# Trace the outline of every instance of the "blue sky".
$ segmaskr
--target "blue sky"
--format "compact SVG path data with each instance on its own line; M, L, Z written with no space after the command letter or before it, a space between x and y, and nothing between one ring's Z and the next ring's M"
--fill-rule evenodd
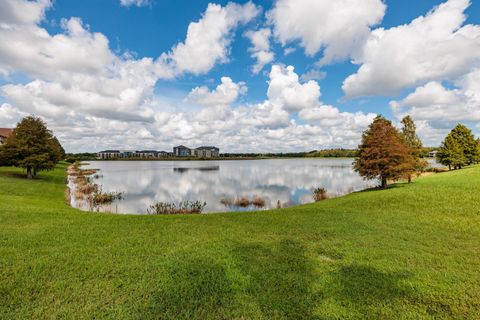
M119 0L47 1L6 0L7 8L0 21L11 27L0 30L0 37L32 47L32 66L15 59L15 49L3 52L5 59L0 65L0 103L0 126L13 125L22 115L33 113L43 117L70 151L110 148L168 148L178 143L193 144L218 144L226 151L289 151L319 149L325 147L353 147L373 114L381 113L397 123L402 116L410 112L419 123L419 132L426 145L437 145L448 128L457 122L464 122L478 134L480 97L474 93L480 59L467 52L479 48L480 2L467 0L433 1L367 0L358 8L358 1L350 0L339 2L324 0L237 1L238 7L227 9L233 3L226 1L205 1L169 0L133 1L128 5ZM227 16L227 23L220 41L225 51L222 57L210 59L201 70L181 65L174 50L178 44L187 43L189 26L198 22L220 23L217 16L206 17L211 4ZM253 44L247 33L268 30L267 52L273 55L258 73L251 72L255 62ZM192 59L208 60L210 52L193 49ZM329 47L340 57L319 64ZM34 30L44 30L49 40L37 39ZM351 80L352 86L345 85L346 79L357 74L366 78ZM206 43L203 30L192 43ZM412 25L412 20L422 16L429 20ZM100 133L104 127L113 128L109 136ZM150 59L149 66L138 66L143 59ZM409 71L417 65L424 66L426 70ZM100 90L112 78L112 87ZM426 42L415 38L420 31ZM362 74L360 67L374 71ZM96 89L92 82L102 77ZM309 72L317 73L316 77L305 77ZM353 25L359 30L344 31ZM313 52L306 53L308 46L314 47ZM443 21L451 26L443 30ZM85 57L79 54L85 45ZM466 105L454 112L458 104ZM410 81L402 79L403 71ZM381 43L377 48L368 43ZM67 37L65 43L58 35ZM125 141L125 133L132 137ZM7 17L8 10L15 13ZM293 52L286 55L285 48ZM342 17L340 11L348 12Z
M138 7L134 6L125 7L118 4L118 0L100 0L66 1L56 0L54 7L47 12L47 19L44 23L45 28L53 33L60 32L59 22L63 17L80 16L84 22L90 25L92 31L101 32L109 38L111 48L119 52L130 51L134 52L140 57L155 57L168 50L184 38L190 22L199 20L210 1L196 0L161 0L151 1L150 5ZM250 42L242 35L244 28L237 32L231 50L230 62L217 66L206 75L196 76L187 75L173 81L161 81L156 85L157 93L171 95L186 93L198 85L211 85L211 81L226 75L237 81L246 81L249 85L248 102L259 102L266 98L267 78L264 74L253 75L247 66L254 64L247 52ZM343 80L358 68L347 61L326 67L327 76L319 82L322 88L323 102L339 106L346 110L366 110L379 113L379 107L385 106L383 114L391 116L388 106L391 97L382 97L341 102L343 95L341 88ZM405 0L386 1L388 7L385 17L379 25L386 28L408 23L415 18L424 14L444 1L438 0ZM299 47L295 53L284 57L282 46L276 43L274 47L278 62L288 65L293 65L298 72L306 72L315 65L322 53L319 53L313 57L307 57ZM466 11L468 18L467 23L480 23L480 3L474 2ZM265 11L270 9L275 1L253 1ZM250 24L254 26L264 23L261 19L257 19ZM225 5L230 1L215 1L214 3ZM241 4L247 1L236 1ZM291 47L296 47L294 42Z

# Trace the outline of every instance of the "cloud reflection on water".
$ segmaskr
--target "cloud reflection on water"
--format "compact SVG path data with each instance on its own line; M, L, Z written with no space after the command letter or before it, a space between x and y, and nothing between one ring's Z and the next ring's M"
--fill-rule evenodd
M313 202L312 189L318 187L326 188L330 196L338 196L373 186L376 182L366 182L352 170L352 159L274 159L276 160L207 161L92 161L87 167L100 169L101 176L96 182L102 185L105 192L116 191L125 192L125 199L105 210L123 213L145 213L148 207L157 201L178 202L186 200L208 202L204 212L228 211L241 209L226 207L220 203L221 199L234 199L238 197L246 197L251 199L257 195L265 200L265 209L276 208L278 201L284 206Z

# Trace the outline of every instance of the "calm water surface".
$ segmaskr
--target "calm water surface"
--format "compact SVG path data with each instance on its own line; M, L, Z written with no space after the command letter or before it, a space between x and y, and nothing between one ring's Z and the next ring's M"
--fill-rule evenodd
M100 169L96 183L102 185L104 191L124 192L124 199L103 210L112 212L145 214L149 206L159 201L178 202L186 200L207 202L204 212L253 210L253 207L241 208L220 204L221 199L234 199L240 197L251 199L257 196L263 198L266 204L265 209L276 208L279 201L283 207L313 202L312 189L319 187L326 188L330 197L338 196L377 185L375 181L366 182L352 170L353 159L277 159L271 160L211 161L91 161L85 168L93 168ZM73 203L77 208L82 205Z

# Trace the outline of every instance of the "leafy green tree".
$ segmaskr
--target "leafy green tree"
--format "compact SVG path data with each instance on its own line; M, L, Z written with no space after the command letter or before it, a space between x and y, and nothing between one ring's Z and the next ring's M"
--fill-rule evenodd
M451 132L445 139L442 144L437 155L437 161L442 164L448 166L450 170L453 166L455 169L460 168L465 164L467 160L462 147L453 133Z
M56 162L65 159L66 154L64 149L57 138L54 135L50 142L51 144L52 149Z
M421 141L416 132L416 126L412 118L408 115L407 116L403 118L401 122L403 126L402 129L402 134L404 138L406 144L420 157L422 153L422 150L423 146Z
M479 162L480 164L480 139L477 139L476 151L475 153L474 162L478 164Z
M457 142L459 143L463 153L465 156L465 160L467 164L474 164L477 150L477 142L475 138L470 129L465 126L459 123L450 133Z
M412 165L415 172L420 172L426 168L427 164L422 158L423 150L423 146L421 141L416 132L416 126L412 118L408 115L401 120L402 126L402 136L406 145L410 148L410 152L412 156ZM412 178L412 174L407 174L407 179L410 184Z
M362 141L359 147L358 156L354 162L354 170L358 172L361 176L367 179L380 179L382 188L386 188L389 179L396 180L414 172L413 159L410 148L405 143L400 133L392 126L391 122L381 116L377 116L369 127L362 135Z
M34 116L28 116L21 120L13 131L12 135L8 138L6 142L0 149L0 164L21 167L26 169L27 177L32 179L40 170L49 170L53 169L56 163L64 157L64 152L63 148L56 137L52 135L51 131L47 127L43 120Z

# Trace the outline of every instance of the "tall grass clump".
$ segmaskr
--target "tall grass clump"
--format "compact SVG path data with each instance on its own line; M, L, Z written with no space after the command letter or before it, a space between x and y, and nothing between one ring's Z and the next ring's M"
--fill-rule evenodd
M257 208L263 208L267 205L265 199L259 196L255 196L252 200L246 197L238 197L234 199L224 198L220 200L220 203L225 206L228 207L246 208L252 206L256 207Z
M261 197L257 196L251 201L251 204L258 208L264 208L266 204L265 199Z
M320 188L316 188L312 191L313 195L314 201L317 202L324 200L328 198L327 194L327 190L324 188L318 187Z
M226 207L230 207L233 206L234 201L228 198L224 198L220 200L220 203Z
M101 207L111 204L115 201L123 199L123 192L103 192L102 187L92 181L100 176L97 173L99 169L88 169L82 170L80 167L81 163L76 162L69 166L67 172L69 176L73 177L73 182L75 186L74 191L74 197L78 200L84 200L88 205L90 212L96 211L99 212Z
M147 210L147 214L157 215L164 214L200 214L203 210L207 204L206 202L196 201L190 201L182 201L177 204L170 202L158 202L150 206Z
M123 199L123 192L103 192L102 187L97 184L90 184L92 190L87 196L86 198L91 212L95 211L99 212L101 207L112 203L115 201Z
M250 200L248 198L244 197L240 197L236 199L235 200L234 205L241 208L245 208L249 206L250 206Z

